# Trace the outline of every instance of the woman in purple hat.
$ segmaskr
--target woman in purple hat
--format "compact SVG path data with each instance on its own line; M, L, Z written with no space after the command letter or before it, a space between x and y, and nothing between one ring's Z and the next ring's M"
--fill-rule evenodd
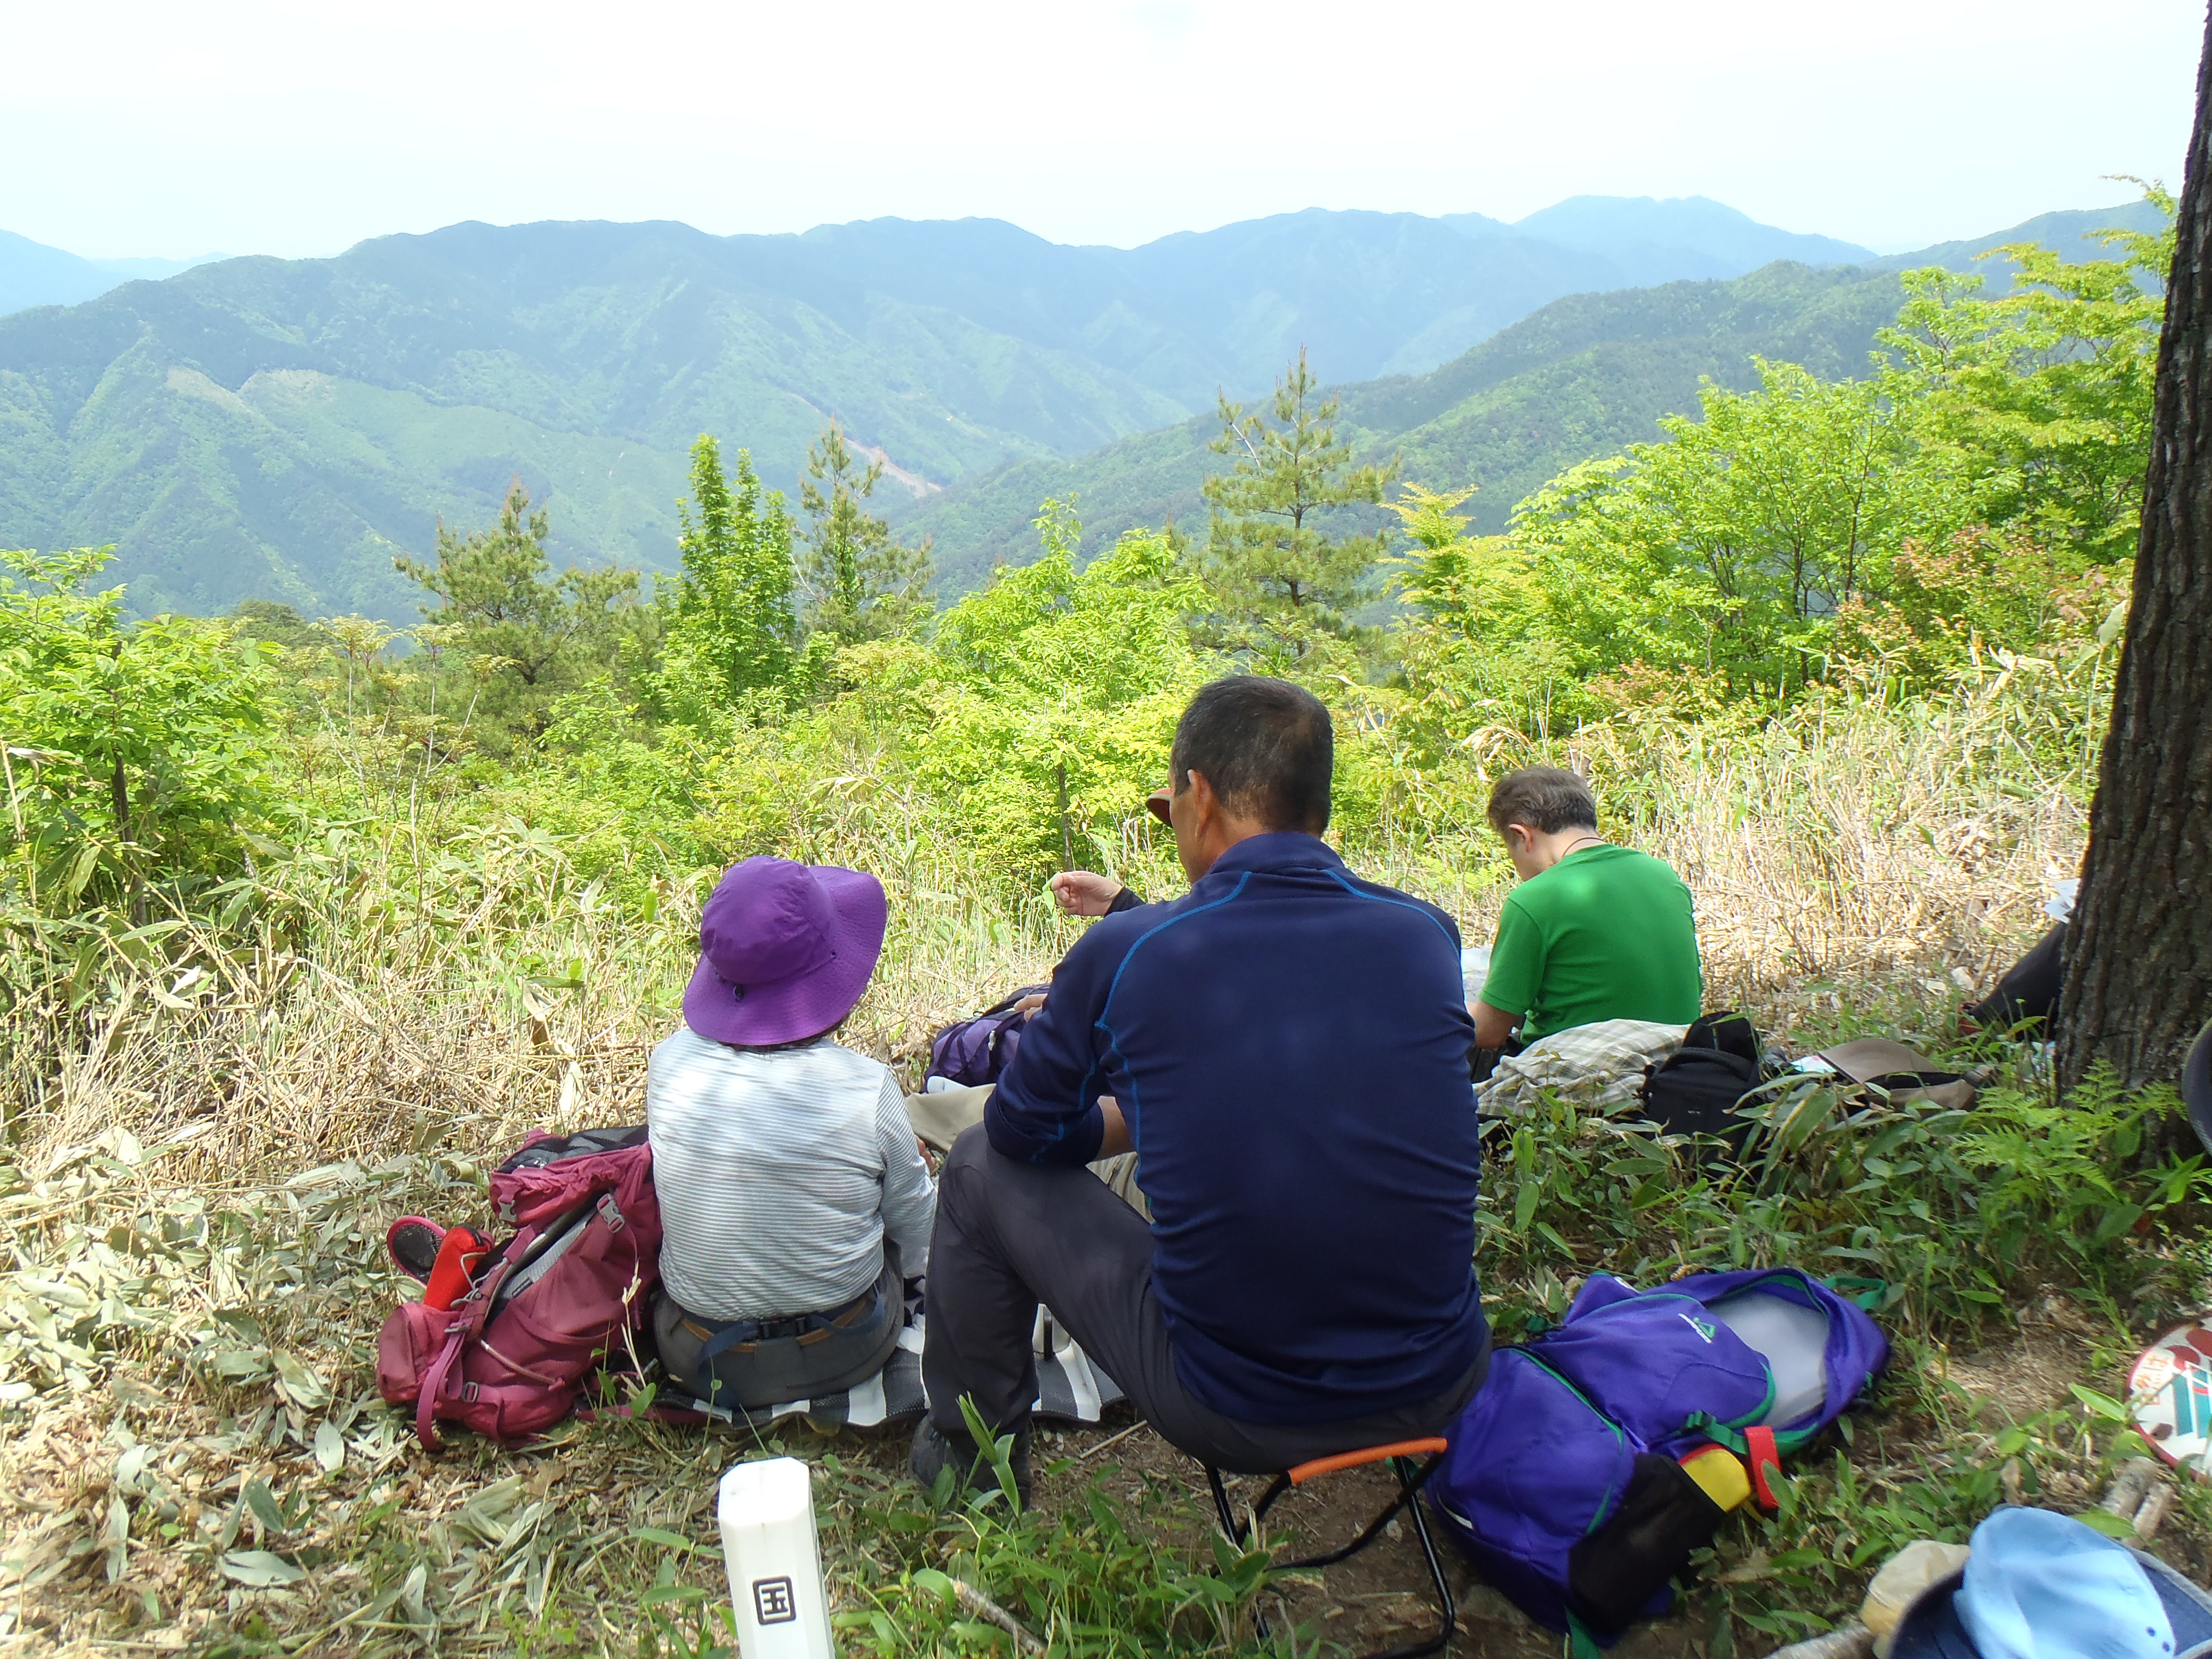
M866 873L759 856L728 870L703 908L701 960L684 997L684 1025L655 1048L648 1070L647 1114L664 1231L655 1329L662 1361L674 1382L708 1403L748 1408L824 1396L854 1387L879 1371L894 1349L902 1321L902 1278L924 1273L936 1199L896 1080L886 1066L832 1040L866 988L884 940L888 905L880 882Z

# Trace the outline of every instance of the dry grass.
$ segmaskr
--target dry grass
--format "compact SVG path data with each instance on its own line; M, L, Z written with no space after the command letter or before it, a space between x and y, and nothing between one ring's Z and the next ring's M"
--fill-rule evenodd
M13 1650L87 1650L97 1638L176 1648L252 1622L328 1650L421 1644L488 1652L538 1639L552 1650L635 1648L636 1595L660 1559L633 1531L693 1525L721 1447L630 1426L581 1431L555 1458L511 1458L484 1449L426 1461L374 1404L368 1356L390 1294L378 1261L385 1222L414 1206L465 1211L477 1166L534 1128L639 1120L645 1054L672 1024L695 932L698 886L666 883L650 920L608 903L542 836L477 836L438 875L395 836L271 878L315 924L305 956L268 944L176 1009L139 990L54 1068L0 1184L14 1263L0 1294L0 1484L11 1508L0 1553L0 1639ZM2050 711L2001 684L1916 716L1869 713L1717 739L1623 726L1577 741L1634 840L1677 865L1696 893L1713 1001L1746 1007L1776 1032L1824 1030L1905 1009L1935 1020L2038 933L2047 884L2075 868L2083 827L2079 767L2037 736ZM895 928L881 970L845 1039L914 1073L931 1030L1018 983L1042 978L1077 933L1038 898L1009 898L958 859L858 819L818 823L795 854L868 866L890 888ZM1356 864L1440 900L1484 939L1504 891L1495 857L1404 848ZM207 1538L240 1548L283 1531L288 1552L325 1550L330 1561L295 1585L253 1589L216 1574ZM1125 850L1164 888L1164 854L1141 822L1124 828ZM341 1623L386 1581L404 1586L374 1619ZM252 1483L293 1508L276 1528L246 1498ZM415 1617L428 1583L447 1622L434 1637ZM346 1448L334 1472L315 1438L329 1422Z

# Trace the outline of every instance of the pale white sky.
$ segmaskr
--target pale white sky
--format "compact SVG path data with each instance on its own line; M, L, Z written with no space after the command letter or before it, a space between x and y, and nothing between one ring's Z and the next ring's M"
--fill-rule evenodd
M2179 185L2204 15L2185 0L1862 0L1815 6L1774 1L1189 0L757 3L751 0L326 2L0 0L0 228L90 256L332 253L366 236L469 220L678 218L714 233L791 230L872 216L1003 217L1056 240L1121 244L1312 205L1519 216L1570 194L1708 195L1784 228L1831 234L1888 251L1996 229L2051 208L2104 205L2133 193L2099 175L2138 173Z

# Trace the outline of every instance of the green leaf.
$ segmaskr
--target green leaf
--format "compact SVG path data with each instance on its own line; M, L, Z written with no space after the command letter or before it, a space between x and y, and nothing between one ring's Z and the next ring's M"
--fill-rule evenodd
M287 1530L287 1523L279 1503L265 1482L258 1479L247 1482L243 1492L244 1501L254 1516L269 1532L276 1533Z
M695 1553L699 1547L691 1540L667 1530L653 1527L641 1526L633 1528L630 1536L635 1540L686 1553Z
M342 1433L330 1419L325 1419L317 1426L313 1443L313 1452L318 1462L326 1474L335 1474L343 1467L345 1458L345 1444Z
M330 1402L330 1391L319 1374L303 1362L289 1353L278 1352L272 1359L278 1376L280 1389L290 1402L307 1412L318 1409Z
M2127 1424L2132 1420L2130 1410L2123 1402L2077 1383L2069 1384L2071 1392L2093 1415L2119 1424Z
M306 1577L303 1570L270 1552L258 1550L233 1552L222 1557L219 1564L222 1575L248 1587L259 1588L288 1585Z

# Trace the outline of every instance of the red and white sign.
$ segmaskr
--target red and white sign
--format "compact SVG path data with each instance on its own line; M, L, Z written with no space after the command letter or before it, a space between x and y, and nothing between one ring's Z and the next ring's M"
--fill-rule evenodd
M2137 1428L2154 1451L2166 1462L2188 1468L2201 1475L2212 1472L2212 1329L2191 1325L2169 1333L2140 1356L2130 1374L2128 1402Z

